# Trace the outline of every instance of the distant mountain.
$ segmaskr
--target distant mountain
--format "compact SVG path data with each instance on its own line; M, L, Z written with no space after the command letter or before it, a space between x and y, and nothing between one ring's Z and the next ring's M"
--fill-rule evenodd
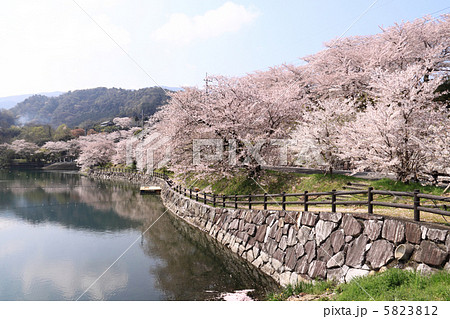
M8 109L12 107L30 97L34 95L35 94L26 94L24 95L20 95L4 97L0 97L0 109ZM65 92L45 92L43 93L38 93L38 95L43 95L49 97L55 97L60 95L64 93Z
M140 117L143 110L145 116L149 116L155 113L160 106L166 103L169 98L163 89L156 87L133 90L100 87L99 88L71 91L60 95L56 97L49 97L42 95L33 95L9 110L23 123L48 124L56 127L62 124L66 124L70 127L89 127L99 122L109 120L115 117Z

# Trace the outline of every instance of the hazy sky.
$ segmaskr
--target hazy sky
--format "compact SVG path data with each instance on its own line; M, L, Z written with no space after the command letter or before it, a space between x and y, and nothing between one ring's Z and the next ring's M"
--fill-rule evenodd
M53 91L65 91L103 86L107 87L140 88L158 85L169 86L203 85L204 73L237 76L284 63L300 64L299 58L320 51L324 42L338 37L352 25L344 36L373 34L380 31L379 26L389 26L404 20L412 20L431 13L434 17L450 11L450 3L446 0L378 0L365 15L359 17L376 1L372 0L301 0L293 1L245 0L222 1L216 0L56 0L1 0L0 8L0 96Z

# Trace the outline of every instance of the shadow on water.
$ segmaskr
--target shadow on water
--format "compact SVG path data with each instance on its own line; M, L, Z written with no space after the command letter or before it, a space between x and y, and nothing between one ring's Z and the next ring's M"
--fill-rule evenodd
M138 243L137 253L130 253L122 259L129 265L120 271L127 271L121 278L128 278L121 289L108 294L102 293L100 299L111 300L205 300L216 299L221 293L244 289L254 289L254 297L261 298L266 294L266 290L273 290L276 286L274 281L202 232L176 217L166 210L158 196L140 196L137 187L122 183L113 183L105 181L95 181L77 174L58 172L0 172L0 216L18 219L33 225L58 225L68 229L102 235L106 233L113 234L125 231L133 231L134 236L144 233ZM106 269L109 263L97 265L97 269ZM91 269L81 269L77 272L93 273ZM123 244L128 246L129 240ZM135 267L137 262L141 268ZM78 256L72 256L76 261ZM87 294L86 299L92 299ZM60 269L61 274L66 270Z

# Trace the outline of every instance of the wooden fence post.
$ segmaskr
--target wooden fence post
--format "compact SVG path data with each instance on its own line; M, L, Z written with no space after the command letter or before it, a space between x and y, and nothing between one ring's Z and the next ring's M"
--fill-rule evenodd
M373 203L372 205L373 199L373 187L369 187L368 190L368 214L373 214Z
M206 204L207 202L206 194L204 191L203 196L203 203Z
M189 198L192 199L192 188L190 188L189 191Z
M282 192L282 210L286 210L286 199L285 192Z
M198 203L199 200L198 195L198 192L196 192L195 199Z
M304 191L304 211L308 211L308 191Z
M225 200L225 195L222 195L222 207L226 207Z
M264 210L267 210L267 193L264 193Z
M419 199L418 195L420 191L416 189L415 191L414 189L414 220L416 221L420 221L420 212L418 208L419 208L420 204L420 197Z
M252 209L252 205L251 200L252 202L251 194L247 195L249 196L248 199L249 210L250 209Z
M234 200L234 208L237 209L238 207L237 200L237 196L235 193Z
M216 207L216 194L213 194L213 207Z
M335 213L336 211L336 190L332 190L332 212Z

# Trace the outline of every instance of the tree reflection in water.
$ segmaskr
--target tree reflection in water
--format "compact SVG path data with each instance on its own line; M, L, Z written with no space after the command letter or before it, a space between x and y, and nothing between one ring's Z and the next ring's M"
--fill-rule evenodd
M113 183L105 181L96 181L74 174L39 172L18 172L10 173L0 172L0 179L8 182L0 184L0 208L13 212L15 216L29 223L56 223L67 228L98 233L122 232L128 230L137 230L144 234L140 243L142 250L148 257L148 276L155 277L154 286L147 288L159 290L166 300L201 300L217 298L221 293L244 289L255 289L254 296L259 297L264 295L266 289L273 289L276 285L273 280L216 242L207 235L176 217L166 210L158 196L141 196L137 187L123 183ZM126 293L115 298L130 299ZM137 295L137 299L146 298ZM146 232L153 223L155 224Z

